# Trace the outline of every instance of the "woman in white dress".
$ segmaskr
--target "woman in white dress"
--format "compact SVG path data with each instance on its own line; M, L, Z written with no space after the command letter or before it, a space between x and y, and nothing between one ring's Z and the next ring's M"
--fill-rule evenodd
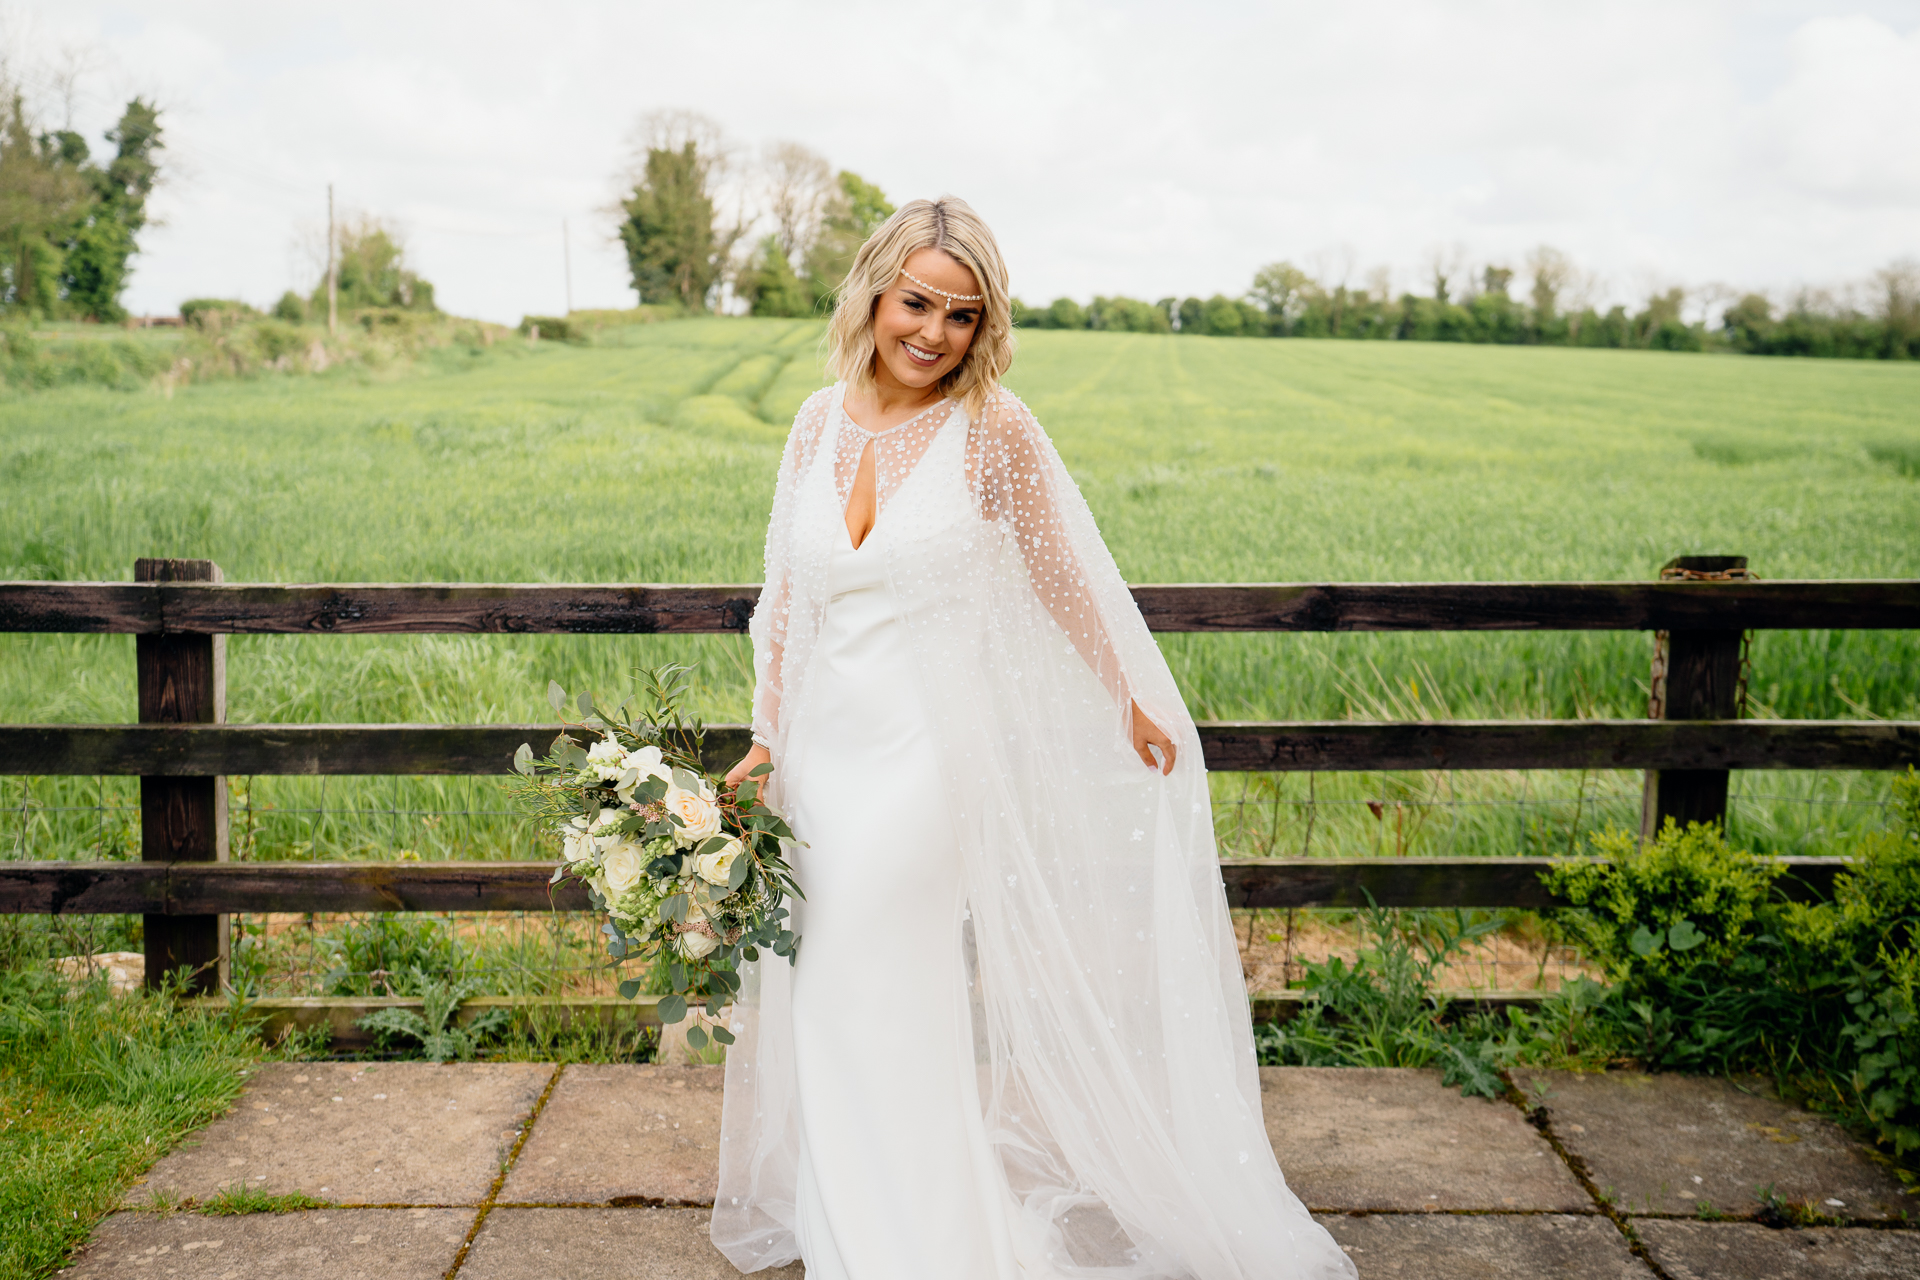
M766 587L752 621L757 677L753 749L730 777L772 761L769 798L787 812L796 835L798 956L751 964L733 1015L713 1241L743 1272L804 1258L810 1280L1006 1280L1062 1276L1317 1280L1354 1275L1351 1263L1288 1190L1264 1134L1246 996L1217 866L1204 766L1192 722L1073 481L1027 408L998 384L1013 356L1007 271L989 230L961 200L906 204L861 248L832 318L830 368L841 381L811 397L797 416L780 469L767 543Z

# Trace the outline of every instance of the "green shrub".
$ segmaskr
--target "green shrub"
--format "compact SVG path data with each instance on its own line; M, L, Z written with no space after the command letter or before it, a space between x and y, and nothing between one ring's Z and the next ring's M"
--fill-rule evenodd
M524 335L532 336L536 328L539 339L568 342L585 342L586 335L578 329L565 317L527 315L520 323L517 330Z
M1894 783L1894 823L1854 847L1830 902L1790 903L1778 891L1779 871L1728 845L1715 827L1668 828L1642 848L1620 835L1597 839L1604 862L1560 866L1547 874L1548 885L1576 905L1562 921L1614 981L1589 1011L1610 1048L1655 1069L1770 1072L1789 1091L1872 1132L1899 1157L1920 1149L1920 891L1920 776L1911 771Z
M184 324L202 330L215 330L227 327L240 320L259 316L258 312L246 302L236 299L196 298L183 301L179 310Z
M1602 863L1570 863L1555 867L1544 877L1548 888L1581 910L1566 919L1588 956L1602 964L1611 978L1628 982L1681 975L1702 964L1720 966L1745 951L1760 930L1759 922L1780 871L1778 866L1729 847L1718 826L1693 824L1681 830L1670 821L1657 839L1642 846L1633 835L1615 829L1592 840Z

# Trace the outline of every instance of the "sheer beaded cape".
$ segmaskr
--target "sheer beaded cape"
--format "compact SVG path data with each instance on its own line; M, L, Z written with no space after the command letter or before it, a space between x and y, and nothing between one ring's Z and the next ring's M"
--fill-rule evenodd
M1265 1136L1246 992L1219 874L1200 742L1169 672L1059 455L1024 404L997 390L974 421L953 401L888 432L868 433L846 418L838 385L814 394L798 413L780 468L767 539L765 588L751 623L757 678L753 728L776 762L768 797L780 805L785 732L806 711L808 665L822 624L830 559L860 456L871 441L887 583L908 633L959 836L970 936L926 939L925 946L969 945L980 1103L988 1142L1003 1175L1016 1252L1028 1275L1220 1279L1352 1277L1353 1265L1289 1191ZM713 1241L742 1272L793 1261L798 1138L787 961L768 957L749 967L732 1016ZM1178 765L1168 778L1146 768L1130 748L1133 701L1178 744ZM886 1035L886 1010L865 1008L848 992L848 1035Z

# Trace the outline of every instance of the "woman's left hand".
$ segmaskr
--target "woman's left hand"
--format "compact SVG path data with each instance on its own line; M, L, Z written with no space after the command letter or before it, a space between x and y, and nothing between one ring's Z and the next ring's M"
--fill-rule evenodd
M1138 703L1133 701L1131 712L1133 747L1143 762L1151 768L1156 768L1164 775L1170 774L1175 763L1176 749L1170 738L1143 712ZM1160 750L1161 760L1156 761L1150 749L1156 747Z

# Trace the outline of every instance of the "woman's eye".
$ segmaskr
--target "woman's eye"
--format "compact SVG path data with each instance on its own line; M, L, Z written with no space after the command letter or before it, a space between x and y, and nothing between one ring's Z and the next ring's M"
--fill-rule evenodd
M917 312L924 310L924 305L917 299L911 297L904 300L905 304L908 308Z

